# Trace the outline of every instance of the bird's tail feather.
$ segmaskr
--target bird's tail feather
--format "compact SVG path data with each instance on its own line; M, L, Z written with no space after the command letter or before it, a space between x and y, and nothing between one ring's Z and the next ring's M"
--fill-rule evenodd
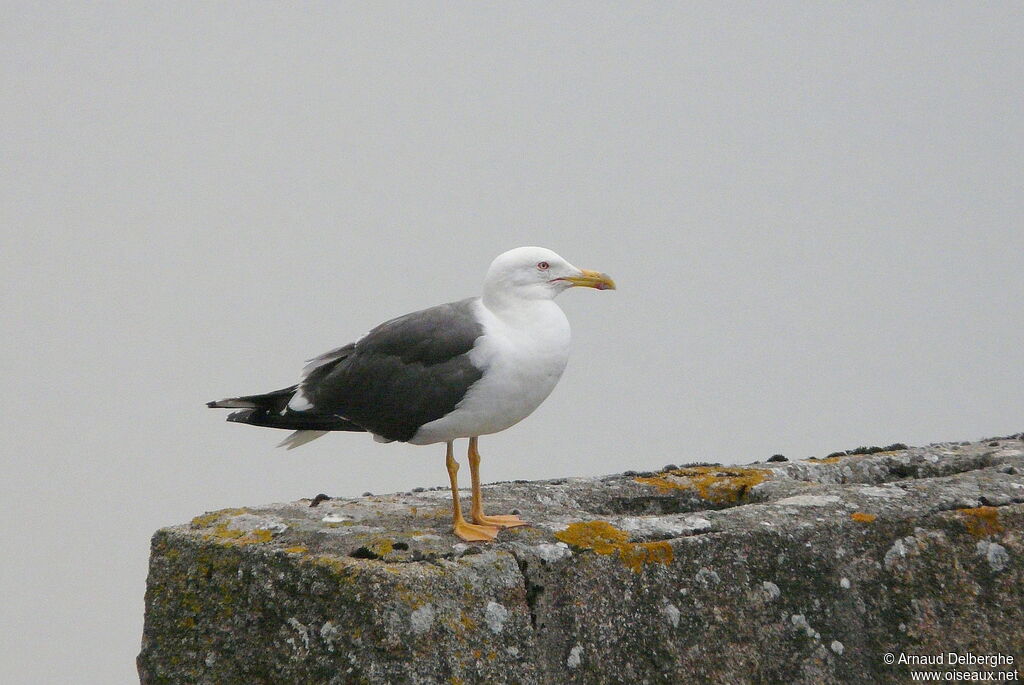
M279 447L284 447L288 450L294 449L323 436L330 431L318 430L296 430L276 446Z
M293 411L288 409L288 405L298 386L292 386L283 389L260 395L241 396L207 403L207 407L239 409L227 416L227 421L267 427L285 429L296 431L295 435L291 436L282 444L290 449L301 445L329 431L366 431L362 427L336 414L324 414L313 411ZM301 438L297 436L303 433L314 433Z
M249 401L243 400L239 398L230 398L218 401L212 401L207 403L207 406L211 408L256 408L255 404Z
M279 411L285 408L298 387L296 384L287 388L263 394L228 398L217 401L208 402L207 406L211 408L265 409L269 411Z

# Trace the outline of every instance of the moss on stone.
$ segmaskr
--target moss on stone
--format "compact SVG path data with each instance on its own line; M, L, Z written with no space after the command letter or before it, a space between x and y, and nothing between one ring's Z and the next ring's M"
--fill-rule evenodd
M389 538L380 538L368 544L366 547L378 557L382 557L393 551L394 545L393 541Z
M211 512L207 512L206 514L194 517L191 521L191 528L204 528L212 526L216 523L227 517L234 516L250 512L249 508L228 508Z
M216 526L212 533L206 535L205 538L227 545L240 545L240 546L265 543L270 542L273 538L273 532L267 529L255 529L247 532L239 529L229 528L227 521Z

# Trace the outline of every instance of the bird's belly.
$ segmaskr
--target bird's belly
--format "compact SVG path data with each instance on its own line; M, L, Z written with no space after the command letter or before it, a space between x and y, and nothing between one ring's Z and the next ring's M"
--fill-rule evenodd
M409 442L416 444L427 444L500 432L516 424L532 413L552 392L565 368L568 356L568 344L553 346L540 352L536 349L498 356L491 360L485 374L470 390L454 411L442 418L423 425Z

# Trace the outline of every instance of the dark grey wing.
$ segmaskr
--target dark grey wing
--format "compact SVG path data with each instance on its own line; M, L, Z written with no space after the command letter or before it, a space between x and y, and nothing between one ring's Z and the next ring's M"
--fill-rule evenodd
M414 436L419 427L451 412L473 384L482 377L482 371L473 365L468 354L484 331L474 314L475 297L408 314L381 324L355 343L331 351L311 361L300 389L313 407L308 411L319 414L328 413L343 417L371 432L391 440L407 441Z

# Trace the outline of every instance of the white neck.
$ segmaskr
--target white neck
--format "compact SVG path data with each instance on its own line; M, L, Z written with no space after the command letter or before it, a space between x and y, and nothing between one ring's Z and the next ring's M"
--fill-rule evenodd
M561 308L550 298L525 298L512 295L506 291L485 292L482 298L483 305L500 319L513 326L521 326L545 319L555 311L561 314Z

